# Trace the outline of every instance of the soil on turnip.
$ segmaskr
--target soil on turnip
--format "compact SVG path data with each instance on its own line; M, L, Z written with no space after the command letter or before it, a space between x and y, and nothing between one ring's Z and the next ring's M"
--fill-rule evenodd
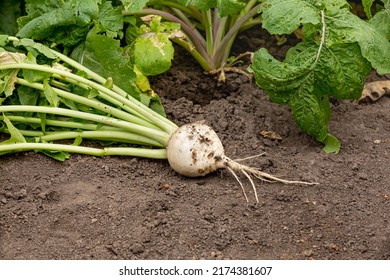
M224 144L228 156L234 159L265 153L265 155L247 160L247 164L259 167L264 171L285 179L320 182L315 186L272 184L256 181L260 203L256 203L250 183L242 177L250 203L246 203L239 184L228 171L220 171L201 178L186 178L178 175L170 168L167 161L124 157L97 157L74 155L66 162L58 162L36 153L28 152L0 157L0 259L390 259L390 97L384 97L375 102L359 104L351 101L332 102L333 114L329 130L343 142L339 155L329 155L321 151L322 146L297 128L287 107L271 103L263 91L245 76L237 73L226 73L226 83L218 82L217 77L207 76L187 54L178 49L172 70L151 80L156 92L161 96L169 118L179 125L202 119L215 129ZM265 36L255 40L252 36L241 35L235 48L236 53L245 48L255 49L265 45L281 58L290 45L276 46L273 38ZM369 79L379 79L373 73Z

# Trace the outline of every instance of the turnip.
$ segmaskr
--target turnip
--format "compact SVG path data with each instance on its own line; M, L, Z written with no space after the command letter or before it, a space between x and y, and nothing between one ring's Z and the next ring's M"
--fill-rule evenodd
M280 182L288 184L316 184L302 181L290 181L281 179L261 171L258 169L241 164L225 155L224 148L216 132L209 126L201 122L197 122L189 124L183 125L171 136L167 146L167 158L171 167L177 172L182 175L190 177L195 177L204 176L219 169L226 169L231 172L239 183L248 202L244 187L235 172L241 172L246 176L252 185L257 202L259 201L256 189L253 181L251 175L268 182Z
M115 85L106 86L109 81L68 57L43 46L38 47L57 60L53 66L42 65L25 60L27 56L19 56L19 53L0 51L0 72L4 77L5 98L0 106L1 119L5 125L0 128L0 132L8 133L12 137L0 143L0 154L32 150L44 153L59 160L65 160L70 152L98 156L118 155L143 157L159 159L168 159L170 166L179 174L190 177L204 176L219 169L227 169L233 175L240 185L248 202L246 193L237 173L242 173L250 182L258 202L258 197L252 176L268 182L311 184L306 182L283 180L254 168L238 163L225 155L223 146L217 134L212 128L201 122L189 124L180 127L156 112ZM102 148L88 147L81 145L84 139L107 141L112 144ZM11 98L15 91L18 95L19 101ZM65 144L63 140L73 140L72 144ZM9 40L19 42L17 38L9 37ZM58 61L63 61L63 67L58 67ZM77 69L81 74L73 74ZM28 103L35 98L34 104ZM113 146L117 142L121 146ZM33 82L30 77L36 77Z

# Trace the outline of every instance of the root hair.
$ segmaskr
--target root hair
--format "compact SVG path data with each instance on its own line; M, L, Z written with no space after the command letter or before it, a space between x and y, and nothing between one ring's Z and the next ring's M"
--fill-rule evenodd
M311 185L315 185L319 184L315 182L310 182L295 180L287 180L279 178L268 173L262 171L257 168L244 165L237 162L237 161L251 158L253 157L244 158L246 159L233 160L226 156L224 156L222 161L223 163L223 168L229 170L233 175L240 185L243 191L246 201L249 202L248 198L246 194L245 189L242 183L236 173L236 172L240 172L244 174L249 181L253 189L256 200L257 203L259 200L255 184L252 177L253 176L259 180L271 183L275 182L279 182L285 184L292 184ZM257 156L252 156L255 157Z

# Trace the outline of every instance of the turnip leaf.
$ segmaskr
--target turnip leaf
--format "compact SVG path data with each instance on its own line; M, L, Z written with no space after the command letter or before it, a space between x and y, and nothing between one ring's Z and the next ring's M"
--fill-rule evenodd
M142 8L144 8L149 0L123 0L121 1L125 9L126 10L133 13L136 12L138 12L142 10Z
M263 27L274 34L289 34L299 27L303 29L304 40L296 46L287 52L285 60L281 62L273 58L264 48L255 53L254 60L250 69L254 72L257 84L269 94L272 101L282 104L288 104L299 127L325 145L324 151L338 153L340 142L332 135L328 133L328 125L330 117L329 97L340 99L356 99L360 97L365 79L373 66L379 74L390 73L390 44L385 35L372 24L361 19L350 12L346 1L336 0L327 1L293 0L284 1L276 0L269 0L262 6L263 18ZM388 7L390 1L386 0L384 6Z
M371 24L357 17L345 9L330 10L326 17L327 32L326 41L326 45L329 45L343 43L353 43L357 42L361 48L361 52L364 58L371 62L373 68L375 68L379 74L385 74L390 72L390 42L382 33Z
M139 37L136 41L134 45L134 49L133 53L134 59L135 64L142 73L147 76L160 74L168 70L171 66L171 62L173 58L174 53L174 49L168 35L163 33L156 34L152 34L149 36L143 37Z
M302 42L288 52L285 60L281 62L273 58L266 50L262 49L256 53L251 67L257 82L269 95L272 101L282 104L287 104L291 107L294 118L301 129L325 144L329 140L328 125L330 118L329 96L341 99L354 99L358 97L363 87L364 78L370 71L370 64L361 55L359 46L355 44L334 45L330 48L325 46L318 57L318 42ZM330 147L326 146L326 150L331 151Z
M7 116L3 114L3 122L5 123L10 135L10 138L6 140L0 142L0 145L4 145L14 143L25 143L27 142L25 138L22 134L12 123Z
M375 0L362 0L362 4L365 12L368 18L369 19L373 18L372 17L371 7Z
M129 57L125 55L118 41L103 35L97 34L95 30L91 30L88 35L85 43L77 47L71 56L74 59L90 69L94 69L95 72L104 77L107 78L111 77L114 83L120 87L130 92L134 97L139 98L138 94L135 90L134 82L136 77Z
M294 31L302 24L310 23L314 25L317 25L321 23L321 18L319 12L318 14L319 9L314 5L314 1L306 0L269 0L259 9L262 13L263 21L263 27L268 30L271 34L275 34L279 35L292 33Z
M378 31L385 35L388 40L390 40L390 0L382 0L383 3L384 1L384 9L383 9L379 11L370 19L369 23L373 25Z
M20 10L21 1L9 0L2 0L0 12L0 34L5 34L12 35L16 34L18 30L18 26L17 25L16 20L21 14L21 8Z

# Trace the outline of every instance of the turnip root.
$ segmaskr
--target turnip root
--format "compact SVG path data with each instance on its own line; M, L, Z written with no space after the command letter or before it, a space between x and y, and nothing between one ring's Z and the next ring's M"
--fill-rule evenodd
M167 146L167 158L171 167L180 174L189 177L193 177L204 176L219 169L226 169L231 172L240 185L247 201L249 201L246 195L245 190L236 172L240 172L246 176L252 185L257 202L259 201L256 189L252 177L253 176L261 180L269 182L281 182L287 184L300 184L311 185L316 183L305 182L301 181L291 181L278 178L267 173L263 172L258 169L241 164L231 159L225 155L223 146L216 132L209 126L201 122L197 122L189 124L183 125L171 136Z

